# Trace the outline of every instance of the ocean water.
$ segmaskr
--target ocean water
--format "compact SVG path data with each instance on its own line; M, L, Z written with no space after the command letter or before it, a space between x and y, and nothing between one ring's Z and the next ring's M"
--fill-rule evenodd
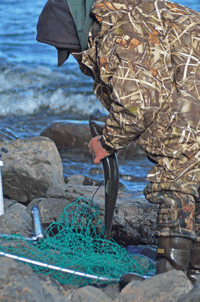
M68 111L85 115L91 114L95 108L107 112L93 94L92 87L92 80L82 74L75 59L71 55L67 62L61 67L57 67L57 53L54 47L36 41L36 29L38 18L47 0L24 0L22 6L22 2L18 0L2 0L0 3L0 11L4 14L0 21L0 115L16 114L21 115L31 114L43 108L47 108L54 113L62 113ZM200 0L190 1L192 0L180 0L176 2L196 10L200 12Z
M0 20L0 115L16 114L19 115L33 114L42 108L46 108L53 113L59 114L65 112L77 113L81 115L90 115L95 109L106 111L93 94L92 87L92 80L82 74L75 59L71 56L65 64L61 67L57 67L57 53L55 48L53 47L36 41L36 29L38 18L47 0L24 0L23 3L18 0L2 0L0 3L0 10L3 16ZM192 0L178 0L177 2L200 12L200 0L190 1Z
M76 113L82 115L89 115L93 112L95 108L105 111L100 103L93 94L92 87L92 80L81 73L78 67L76 60L71 56L66 64L59 68L57 66L57 53L54 47L43 44L36 41L36 27L39 15L46 1L38 0L33 1L29 0L24 0L22 6L22 2L18 0L4 0L0 2L0 9L4 16L0 20L0 111L0 115L16 114L21 115L33 114L42 108L46 108L53 114L57 114L65 112Z
M61 67L57 67L57 53L55 47L40 43L36 41L36 27L39 16L47 0L24 0L23 2L18 0L0 0L0 7L1 14L0 23L0 116L1 124L0 128L6 128L17 136L23 138L39 135L44 127L51 121L59 119L87 119L96 109L106 112L102 105L93 94L93 80L87 77L82 74L75 59L71 55L67 62ZM141 191L145 185L145 176L152 165L144 158L136 158L131 164L127 161L120 166L121 173L133 175L137 177L141 177L141 182L130 182L122 180L125 186L134 192ZM63 162L65 176L73 174L88 174L89 169L93 166L92 162L84 163L79 167L75 161L71 162ZM189 7L200 12L200 0L180 0L176 2Z

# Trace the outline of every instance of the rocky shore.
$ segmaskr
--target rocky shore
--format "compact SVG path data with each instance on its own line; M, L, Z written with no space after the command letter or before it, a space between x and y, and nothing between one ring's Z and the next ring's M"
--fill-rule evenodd
M79 127L75 124L66 123L59 135L51 135L52 130L44 130L41 136L25 139L2 139L0 146L6 148L9 152L1 154L4 163L2 180L3 184L4 204L4 215L0 216L0 234L15 234L30 237L34 235L33 218L31 211L33 205L39 206L40 218L43 230L60 217L65 207L80 197L91 199L94 195L94 200L99 210L102 220L104 220L104 186L99 187L98 182L83 175L74 175L64 179L62 163L59 152L59 148L76 148L79 141L82 148L87 153L86 143L89 139L88 130ZM143 279L139 277L124 287L120 283L96 285L89 285L81 287L72 285L63 285L50 276L45 276L41 274L36 274L30 266L12 258L1 256L0 261L1 274L0 281L0 301L25 301L52 302L56 301L76 302L81 301L104 302L122 302L186 301L200 301L200 287L194 287L182 271L172 271L164 274ZM143 198L138 197L133 199L132 195L120 188L114 216L112 232L112 237L117 243L130 249L134 247L145 247L147 255L154 261L156 241L155 237L157 206L149 203ZM133 144L118 155L124 157L135 149ZM74 130L77 134L76 143L72 143ZM56 129L60 129L57 122ZM136 148L134 152L139 152ZM68 134L68 140L65 139Z

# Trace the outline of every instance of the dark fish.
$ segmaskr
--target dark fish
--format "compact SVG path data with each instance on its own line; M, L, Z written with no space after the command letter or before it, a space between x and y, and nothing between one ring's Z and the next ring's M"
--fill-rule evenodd
M112 154L107 157L101 160L103 167L104 172L105 190L105 238L109 240L110 240L111 236L112 221L113 219L115 206L117 198L119 185L119 173L117 159L116 154ZM99 136L97 135L102 135L103 129L103 127L95 122L91 120L89 122L92 137Z

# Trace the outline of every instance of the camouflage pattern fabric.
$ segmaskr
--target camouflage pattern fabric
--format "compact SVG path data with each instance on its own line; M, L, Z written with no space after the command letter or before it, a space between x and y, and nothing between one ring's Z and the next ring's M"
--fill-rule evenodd
M196 241L199 242L200 242L200 203L196 203L195 206L195 222L194 229L196 237Z
M194 199L198 199L200 153L199 149L200 135L200 13L175 3L163 0L98 0L93 4L92 13L100 23L101 29L95 37L90 33L88 49L80 54L74 54L78 61L82 72L93 77L94 81L94 91L96 95L109 112L102 138L103 144L116 150L121 149L134 140L157 163L148 174L147 179L150 183L150 187L145 192L146 198L152 202L159 203L163 200L160 206L159 220L160 226L162 221L175 221L168 223L170 230L175 229L175 235L179 227L181 235L184 229L194 239ZM175 203L174 207L170 202L170 197ZM190 192L185 192L186 187ZM169 231L164 230L163 234Z
M194 168L187 172L181 177L179 179L172 182L159 183L155 183L151 182L144 190L145 197L149 202L159 204L159 207L157 223L157 236L176 236L188 238L200 242L200 207L199 190L200 168L200 164L197 164Z

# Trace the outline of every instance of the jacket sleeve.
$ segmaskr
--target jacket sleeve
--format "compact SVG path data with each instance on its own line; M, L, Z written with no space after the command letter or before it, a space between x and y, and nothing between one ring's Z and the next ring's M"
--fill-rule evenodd
M128 13L124 13L123 17L117 22L107 20L105 15L103 25L109 27L101 30L99 41L96 45L97 55L98 79L100 88L95 91L96 95L108 110L109 114L103 134L102 144L116 150L121 149L136 139L149 127L156 117L156 113L160 110L164 103L169 101L174 89L174 72L171 60L171 51L165 28L163 26L162 21L155 8L152 1L150 7L141 4L139 9L133 10L131 20ZM161 8L166 7L162 1L159 4ZM113 23L112 27L108 26ZM107 87L107 96L106 91L105 87ZM95 84L96 88L99 85Z
M170 93L170 87L172 83L169 73L163 69L163 62L160 62L160 69L155 69L155 66L150 67L149 62L154 59L146 54L144 62L130 62L127 60L121 60L110 80L109 85L113 89L109 99L113 100L110 104L109 111L109 115L106 122L106 126L103 132L102 145L119 150L138 138L148 127L152 123L155 118L156 114L161 107L163 103L168 97ZM156 65L159 66L158 61ZM156 54L158 57L159 53Z
M99 87L95 92L97 96L103 104L108 109L109 114L103 134L102 143L106 146L118 150L124 147L132 141L137 139L154 121L157 113L161 108L165 102L171 102L175 88L174 81L174 71L171 56L171 48L168 36L174 26L178 26L178 22L174 23L176 19L185 14L179 6L175 4L171 5L164 1L148 1L148 5L144 0L134 8L129 8L130 12L126 11L127 7L117 1L111 1L112 6L108 6L104 1L99 0L93 13L102 21L101 31L98 38L95 42L96 47L98 76L100 80ZM101 87L108 87L107 91ZM134 0L129 2L137 4ZM99 85L95 84L95 88Z

